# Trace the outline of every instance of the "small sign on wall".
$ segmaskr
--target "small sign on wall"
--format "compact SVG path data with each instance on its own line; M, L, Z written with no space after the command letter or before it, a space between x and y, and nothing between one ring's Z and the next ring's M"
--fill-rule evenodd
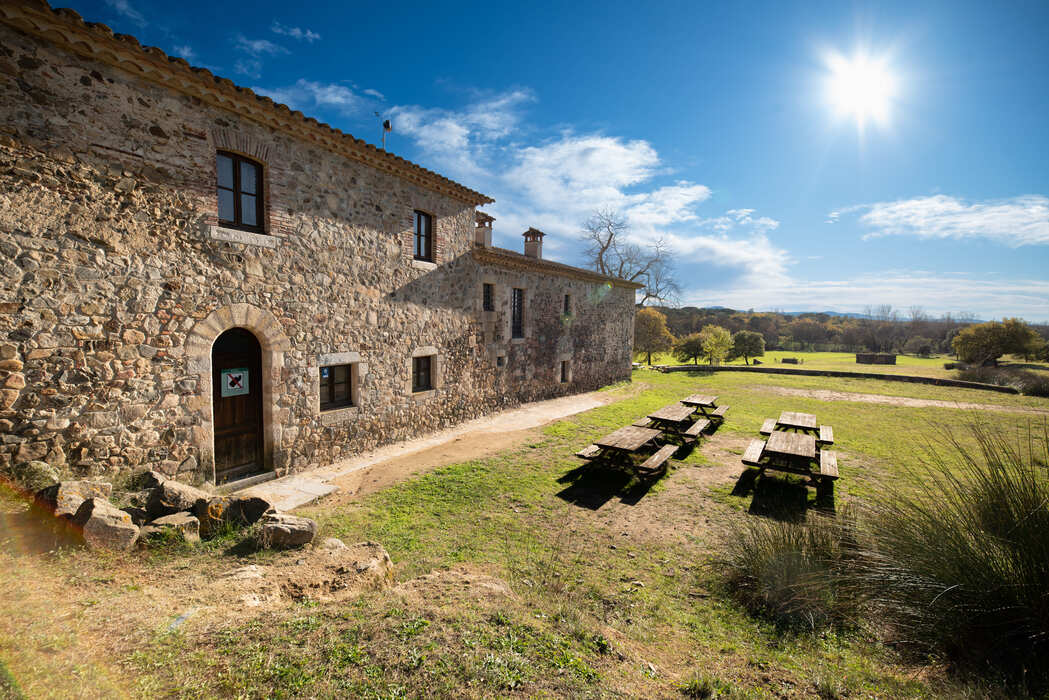
M221 391L221 397L231 397L249 394L249 370L246 368L236 368L234 369L225 369L220 371Z

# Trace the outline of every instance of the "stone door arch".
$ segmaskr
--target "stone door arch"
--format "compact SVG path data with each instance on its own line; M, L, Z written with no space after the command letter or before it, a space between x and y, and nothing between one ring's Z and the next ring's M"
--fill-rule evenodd
M216 340L226 331L236 328L248 330L260 345L261 394L262 472L281 472L287 468L285 455L280 448L283 427L278 421L279 410L277 400L282 390L281 373L284 366L284 353L290 349L290 343L279 322L273 314L250 304L240 303L219 308L195 325L187 337L186 345L188 370L198 376L198 395L201 400L200 421L194 440L200 456L200 466L203 478L215 484L215 419L213 403L215 388L213 375L212 350Z

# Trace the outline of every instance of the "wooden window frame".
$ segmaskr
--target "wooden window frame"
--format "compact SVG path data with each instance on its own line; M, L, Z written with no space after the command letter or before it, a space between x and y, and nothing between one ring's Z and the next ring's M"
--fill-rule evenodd
M412 393L419 393L434 390L434 355L424 355L412 358ZM420 365L425 361L426 371L425 369L426 383L425 386L419 382L421 374Z
M511 292L511 317L510 322L512 339L521 339L525 337L524 332L524 302L525 292L524 288L518 288L514 287Z
M264 168L263 164L250 158L228 151L216 150L216 199L218 190L225 190L233 193L234 221L224 220L219 215L218 222L221 227L247 231L257 233L265 233L265 199ZM256 193L242 193L240 189L240 166L241 162L256 167ZM256 197L256 220L258 224L253 226L243 223L241 207L241 194L248 194ZM233 164L233 185L232 189L218 184L218 156L230 158Z
M491 283L483 283L482 288L482 310L488 312L495 311L495 304L494 300L495 294L495 285Z
M434 216L427 212L419 210L414 210L413 259L428 262L434 262ZM420 222L428 221L428 231L424 232L420 231Z
M354 363L345 363L334 365L325 365L318 368L319 389L320 393L319 410L322 412L355 406L354 397ZM345 367L347 374L347 399L338 401L333 400L335 380L335 368ZM327 379L323 377L323 369L331 370ZM327 392L328 401L323 398Z

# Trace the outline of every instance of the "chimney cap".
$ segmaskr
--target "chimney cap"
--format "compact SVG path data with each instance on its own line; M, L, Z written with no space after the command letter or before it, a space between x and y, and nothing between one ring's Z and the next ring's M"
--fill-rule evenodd
M526 241L541 241L546 234L539 230L533 227L531 227L522 234Z
M489 225L496 220L495 218L484 212L480 211L475 211L475 222L480 225Z

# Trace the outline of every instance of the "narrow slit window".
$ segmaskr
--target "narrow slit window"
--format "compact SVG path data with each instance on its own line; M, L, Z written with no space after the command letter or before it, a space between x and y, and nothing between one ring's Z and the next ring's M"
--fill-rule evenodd
M489 283L483 283L483 311L494 311L494 285Z
M571 315L571 295L565 293L563 303L563 315L567 316Z
M420 211L415 211L414 259L419 260L433 262L433 219L431 215Z
M523 314L524 290L519 288L513 288L512 292L511 307L511 338L524 338L523 325Z
M350 406L353 406L352 375L352 365L343 365L325 366L320 368L320 411L328 410Z
M425 356L413 358L413 369L412 388L413 392L429 391L433 388L432 379L432 356Z
M218 152L216 156L218 213L219 223L224 226L258 232L263 232L263 219L262 165L232 153Z
M561 361L560 366L560 383L567 383L569 380L569 372L568 361Z

